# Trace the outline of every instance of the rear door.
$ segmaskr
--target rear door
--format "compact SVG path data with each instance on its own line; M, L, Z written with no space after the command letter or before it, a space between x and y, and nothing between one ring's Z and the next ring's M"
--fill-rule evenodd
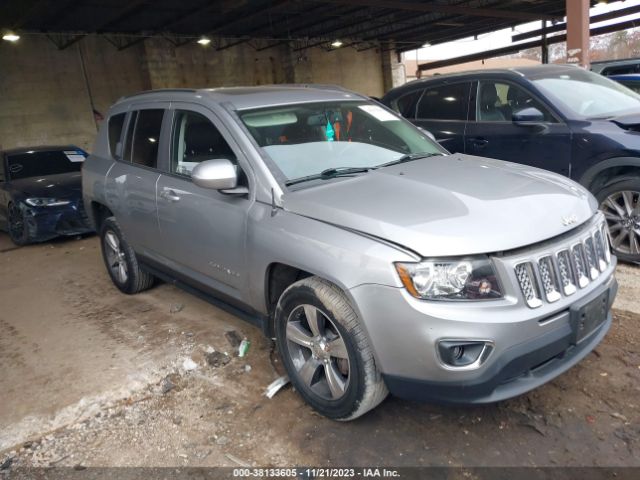
M199 187L191 181L191 172L196 165L207 160L225 158L238 165L239 185L248 186L248 179L238 162L241 152L218 117L209 109L191 104L172 103L171 131L167 131L169 159L157 184L158 214L163 262L176 272L181 273L187 281L204 290L212 290L217 294L223 293L227 300L241 299L242 286L246 284L245 246L248 211L252 203L251 195L229 195L216 190Z
M466 132L466 152L470 154L520 163L553 171L568 176L571 152L571 132L568 126L540 99L521 86L508 81L498 80L481 80L472 96L472 104L476 110L471 113ZM536 108L544 114L544 121L535 123L521 124L512 121L512 115L526 108Z
M422 90L420 96L417 100L414 117L411 121L418 126L431 132L442 146L451 152L464 152L464 139L467 122L469 105L469 98L472 82L466 81L462 82L443 83L427 87Z
M157 215L156 194L156 184L160 176L158 166L162 156L166 154L167 147L162 142L161 134L165 113L169 104L155 103L132 107L128 117L122 155L110 170L108 176L106 191L108 201L127 240L139 254L153 258L157 256L160 241Z

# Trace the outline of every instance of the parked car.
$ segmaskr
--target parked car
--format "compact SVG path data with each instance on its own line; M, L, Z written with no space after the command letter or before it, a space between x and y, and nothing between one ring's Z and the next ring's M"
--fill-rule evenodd
M494 402L527 392L561 374L582 359L599 343L611 325L610 307L616 294L615 257L609 255L604 218L591 194L573 181L541 169L461 154L450 154L410 123L383 106L353 92L327 87L269 86L202 90L171 90L143 93L122 99L113 106L82 171L86 210L100 234L104 263L115 286L131 295L153 286L154 276L172 282L250 320L274 339L294 387L311 406L330 418L350 421L381 403L389 391L402 397L464 403Z
M51 146L27 147L0 152L0 228L7 230L14 244L21 245L44 241L60 236L84 234L93 231L82 203L81 168L87 154L81 149L72 145L66 146Z
M637 93L640 93L640 74L623 74L621 75L612 75L608 77L608 78L617 82L632 90Z
M433 133L440 143L450 151L501 159L546 169L566 176L580 183L594 194L607 219L613 248L618 258L640 263L640 96L612 81L578 67L565 65L541 65L503 70L481 71L447 75L412 82L387 92L382 101L415 124Z
M604 76L620 75L629 74L640 73L640 58L627 58L629 59L597 61L591 63L591 70Z

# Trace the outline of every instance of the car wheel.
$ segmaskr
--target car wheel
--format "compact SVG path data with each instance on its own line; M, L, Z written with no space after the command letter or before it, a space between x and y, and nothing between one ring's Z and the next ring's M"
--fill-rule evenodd
M600 209L606 217L612 249L620 259L632 262L640 262L640 178L616 178L595 194L600 204Z
M8 229L9 235L14 244L21 246L27 245L29 243L28 230L25 218L24 217L24 213L17 204L11 203L8 210Z
M376 366L372 350L365 335L358 317L345 296L335 285L316 277L309 277L294 283L280 296L275 315L277 345L287 372L293 385L307 403L324 416L337 420L345 421L355 419L378 405L387 396L388 391Z
M104 220L101 225L100 234L103 257L107 270L114 284L123 292L129 294L134 294L145 290L151 287L154 281L154 276L140 269L135 253L131 247L126 241L114 217L109 217Z

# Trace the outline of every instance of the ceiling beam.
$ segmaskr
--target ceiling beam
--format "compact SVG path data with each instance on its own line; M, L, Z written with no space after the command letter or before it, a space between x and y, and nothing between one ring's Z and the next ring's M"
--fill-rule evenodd
M102 33L102 32L119 23L123 20L136 13L151 3L151 0L137 0L130 3L121 11L116 15L109 18L94 28L97 33Z
M542 38L528 42L504 47L488 51L476 53L455 58L431 62L418 65L418 69L422 71L428 70L480 60L501 56L533 48L541 47L542 43ZM614 32L640 26L640 20L631 20L620 23L590 29L590 35L595 36ZM547 44L554 44L566 41L566 34L562 34L555 36L546 38Z
M590 22L591 24L622 17L640 12L640 5L637 5L590 17ZM566 23L562 22L543 29L539 29L534 31L517 34L512 36L512 41L515 42L539 36L546 34L558 32L566 30Z
M512 10L482 8L470 7L472 6L447 5L428 3L416 3L403 1L387 0L322 0L326 3L341 4L347 4L353 6L364 6L376 8L384 8L409 11L428 13L456 14L470 16L476 16L494 18L508 18L528 21L535 20L558 20L557 16L538 13Z

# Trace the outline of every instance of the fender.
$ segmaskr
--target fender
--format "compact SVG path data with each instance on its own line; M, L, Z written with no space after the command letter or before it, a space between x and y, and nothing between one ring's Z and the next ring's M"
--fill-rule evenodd
M582 175L578 181L581 185L588 189L590 187L597 176L605 170L616 167L635 167L640 169L640 157L615 157L617 158L612 158L599 162L591 167Z

